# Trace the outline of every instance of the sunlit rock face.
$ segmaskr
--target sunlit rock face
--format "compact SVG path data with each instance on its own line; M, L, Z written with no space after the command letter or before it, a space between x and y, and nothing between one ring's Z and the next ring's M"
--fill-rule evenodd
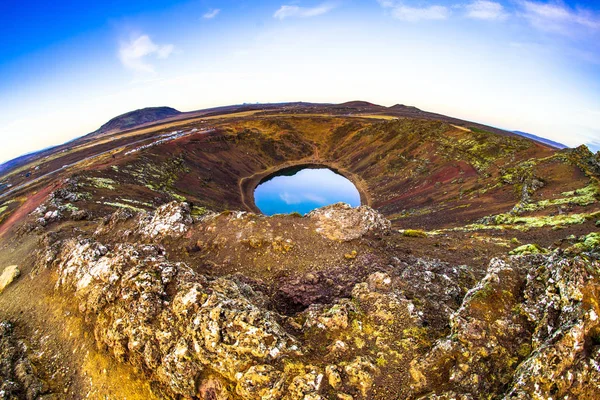
M362 206L355 208L343 203L339 203L317 209L309 213L307 217L315 221L317 227L317 231L327 238L333 240L348 241L359 238L368 232L374 230L378 230L383 231L390 228L390 222L379 213L368 206Z

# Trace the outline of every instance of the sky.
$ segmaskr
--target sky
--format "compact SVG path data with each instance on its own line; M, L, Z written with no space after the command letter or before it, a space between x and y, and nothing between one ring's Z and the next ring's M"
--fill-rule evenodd
M297 101L338 103L353 100L363 100L387 106L403 104L506 129L529 132L574 147L585 143L594 151L600 150L600 1L492 0L402 0L178 1L135 0L121 1L49 1L1 0L0 15L0 162L87 134L115 116L136 109L153 106L171 106L183 112L231 104Z

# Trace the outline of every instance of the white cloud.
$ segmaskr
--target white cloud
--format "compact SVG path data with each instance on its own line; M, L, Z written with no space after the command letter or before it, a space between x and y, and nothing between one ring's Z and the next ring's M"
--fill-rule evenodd
M222 10L218 9L212 9L204 14L202 17L202 18L207 19L212 19L216 17L220 12Z
M155 44L148 35L141 35L131 39L127 42L122 42L119 51L119 58L125 67L134 71L139 72L151 73L155 71L153 67L147 60L147 57L154 56L157 58L162 59L168 58L175 48L172 44L160 45Z
M421 7L415 7L407 6L402 3L389 0L378 0L379 4L386 9L390 9L391 14L394 18L405 21L414 22L425 20L445 20L450 16L451 12L449 8L444 6L436 5Z
M285 203L289 205L291 205L298 204L302 202L301 198L295 195L285 192L280 194L280 199Z
M574 34L574 29L583 28L593 31L600 31L600 15L591 12L583 9L572 10L562 4L544 3L529 1L523 1L520 3L523 10L523 16L529 20L532 25L541 30L549 31L553 31L565 34Z
M282 20L286 18L293 17L297 17L304 18L317 16L322 15L334 9L336 5L332 3L323 3L314 7L302 7L294 5L283 5L274 13L273 17Z
M307 200L318 204L323 204L324 206L327 202L327 199L321 196L315 195L317 194L306 193L303 197Z
M477 0L465 6L467 13L467 17L475 19L488 20L504 20L509 15L504 11L504 7L499 3L491 1L485 0Z

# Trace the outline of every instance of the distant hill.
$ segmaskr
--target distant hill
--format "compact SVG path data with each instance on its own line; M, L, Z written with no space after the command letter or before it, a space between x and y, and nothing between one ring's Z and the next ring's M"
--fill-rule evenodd
M350 101L348 102L347 102L339 104L339 106L350 107L371 107L375 106L377 107L381 107L369 102L363 101Z
M413 106L407 106L403 104L397 104L395 105L387 108L392 111L408 111L417 112L421 112L423 111L418 108Z
M111 131L120 131L136 127L137 126L161 120L179 115L181 112L173 108L167 107L149 107L129 112L118 116L112 119L95 131L92 135L96 135Z
M520 131L512 131L515 133L519 135L548 145L559 149L563 149L569 147L561 143L557 142L532 134Z

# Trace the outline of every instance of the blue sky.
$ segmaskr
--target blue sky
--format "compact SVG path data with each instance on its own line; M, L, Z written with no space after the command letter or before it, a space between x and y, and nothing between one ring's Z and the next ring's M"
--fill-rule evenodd
M292 101L337 102L360 99L388 106L400 103L505 128L526 131L574 146L584 143L600 151L600 4L596 1L448 0L218 1L149 1L55 2L3 0L0 12L0 108L0 163L24 153L57 144L92 131L115 115L141 107L167 105L186 111L235 103Z

